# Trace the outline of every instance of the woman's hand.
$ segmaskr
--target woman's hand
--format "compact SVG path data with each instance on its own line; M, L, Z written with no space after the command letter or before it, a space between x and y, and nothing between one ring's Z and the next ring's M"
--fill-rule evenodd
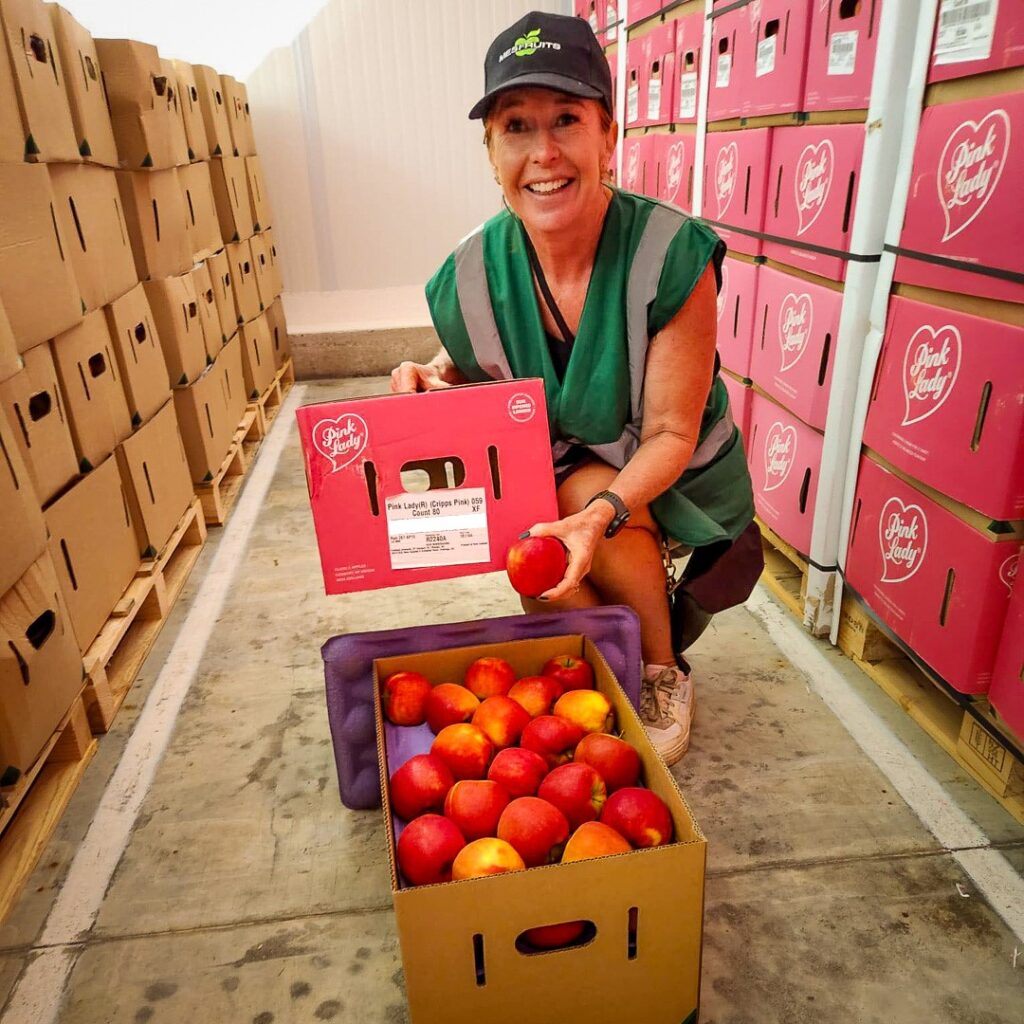
M555 587L542 594L539 599L550 602L559 601L574 594L590 570L596 548L614 515L614 510L604 502L597 502L581 511L552 523L536 524L529 532L531 536L552 536L558 538L567 548L568 565L562 581Z
M391 393L399 393L420 392L451 386L442 376L441 371L434 363L420 364L409 361L404 361L391 372Z

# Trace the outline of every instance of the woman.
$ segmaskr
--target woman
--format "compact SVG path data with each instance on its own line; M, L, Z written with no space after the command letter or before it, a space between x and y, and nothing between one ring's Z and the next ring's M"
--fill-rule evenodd
M734 590L745 600L761 567L736 554L749 549L753 507L745 459L718 370L715 348L717 276L725 247L710 229L669 206L610 188L604 178L616 141L609 68L594 34L582 19L532 12L494 39L485 61L486 94L469 114L484 121L487 150L506 209L464 240L427 285L428 303L444 349L428 364L403 363L392 373L392 391L422 390L471 381L533 377L544 378L561 519L531 527L531 534L557 536L566 546L570 561L563 581L536 601L523 599L526 612L622 603L633 607L640 618L644 663L641 714L655 746L669 764L686 753L695 703L692 678L681 652L704 630L711 613L736 602ZM672 617L666 583L667 543L696 550L691 562L701 570L691 582L705 581L703 601L679 590Z

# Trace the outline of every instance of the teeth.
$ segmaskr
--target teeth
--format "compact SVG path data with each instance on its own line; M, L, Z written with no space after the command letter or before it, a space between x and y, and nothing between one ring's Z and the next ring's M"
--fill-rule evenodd
M554 181L533 183L527 186L531 191L541 194L547 194L559 190L568 184L568 179L559 179Z

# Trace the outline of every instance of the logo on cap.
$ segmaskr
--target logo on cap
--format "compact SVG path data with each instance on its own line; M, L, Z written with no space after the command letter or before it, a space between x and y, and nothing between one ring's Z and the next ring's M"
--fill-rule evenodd
M499 63L503 61L510 56L523 57L534 55L540 49L546 49L561 50L561 43L542 41L540 37L541 30L538 28L527 32L525 36L521 36L516 39L514 46L504 51L499 57Z

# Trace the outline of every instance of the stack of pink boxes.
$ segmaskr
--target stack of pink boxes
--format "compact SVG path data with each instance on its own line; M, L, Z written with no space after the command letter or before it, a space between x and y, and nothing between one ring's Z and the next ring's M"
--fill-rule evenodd
M846 580L884 622L940 677L962 694L988 694L993 707L1019 736L1024 736L1024 637L1021 584L1015 584L1024 530L1024 267L1020 252L1024 221L1019 184L1024 168L1024 153L1010 139L1024 129L1024 71L986 74L1024 63L1024 8L1001 4L996 17L972 32L939 14L929 81L943 86L929 89L915 147L909 197L897 250L895 281L863 438L868 454L862 457L851 529Z

